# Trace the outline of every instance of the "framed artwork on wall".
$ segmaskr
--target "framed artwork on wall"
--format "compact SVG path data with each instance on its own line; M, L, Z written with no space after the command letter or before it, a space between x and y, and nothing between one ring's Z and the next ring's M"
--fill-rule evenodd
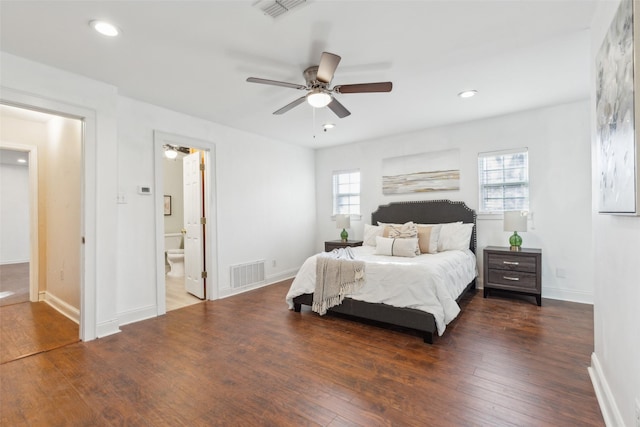
M447 150L437 151L383 159L382 164L383 195L410 193L415 193L439 191L452 191L459 190L460 176L460 149L451 149Z
M165 216L169 216L172 214L171 197L170 195L164 195L164 214Z
M638 54L639 47L634 42L634 31L638 32L638 23L634 16L634 2L630 0L622 0L596 57L596 107L597 169L599 185L598 202L598 213L638 215L638 188L640 181L638 175L638 150L635 124L638 120L639 111L635 103L636 94L635 84L638 80L638 72L634 59Z

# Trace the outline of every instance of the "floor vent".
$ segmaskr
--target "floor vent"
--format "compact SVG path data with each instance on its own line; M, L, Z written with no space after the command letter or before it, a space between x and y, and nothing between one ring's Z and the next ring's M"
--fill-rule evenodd
M263 283L265 279L265 261L263 260L243 264L233 265L231 267L231 288L235 289L257 284Z
M254 6L260 9L266 15L270 16L275 19L288 12L295 7L306 3L306 0L262 0L255 3Z

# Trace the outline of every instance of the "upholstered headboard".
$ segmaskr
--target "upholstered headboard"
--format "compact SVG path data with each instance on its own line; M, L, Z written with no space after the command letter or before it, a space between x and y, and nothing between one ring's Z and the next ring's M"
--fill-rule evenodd
M459 221L474 224L472 235L470 241L469 248L475 253L477 243L476 238L476 214L474 210L469 208L464 202L447 200L433 200L431 201L422 201L396 202L379 206L377 210L372 213L371 220L371 224L376 226L377 222L392 223L404 223L410 221L421 224L430 224L447 223Z

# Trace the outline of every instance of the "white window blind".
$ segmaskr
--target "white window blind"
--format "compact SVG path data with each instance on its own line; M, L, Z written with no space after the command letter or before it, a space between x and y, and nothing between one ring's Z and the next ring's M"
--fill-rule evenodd
M351 170L349 171L337 171L333 173L333 215L339 214L360 215L360 170Z
M529 187L528 164L528 148L514 150L484 153L480 153L478 157L480 210L481 213L497 213L514 210L529 210Z

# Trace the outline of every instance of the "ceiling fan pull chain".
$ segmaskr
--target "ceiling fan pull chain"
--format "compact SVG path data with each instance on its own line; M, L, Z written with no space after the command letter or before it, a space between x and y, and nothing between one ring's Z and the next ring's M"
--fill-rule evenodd
M316 137L315 133L316 127L315 121L316 115L316 108L312 108L312 115L313 119L312 128L313 139L317 138Z

